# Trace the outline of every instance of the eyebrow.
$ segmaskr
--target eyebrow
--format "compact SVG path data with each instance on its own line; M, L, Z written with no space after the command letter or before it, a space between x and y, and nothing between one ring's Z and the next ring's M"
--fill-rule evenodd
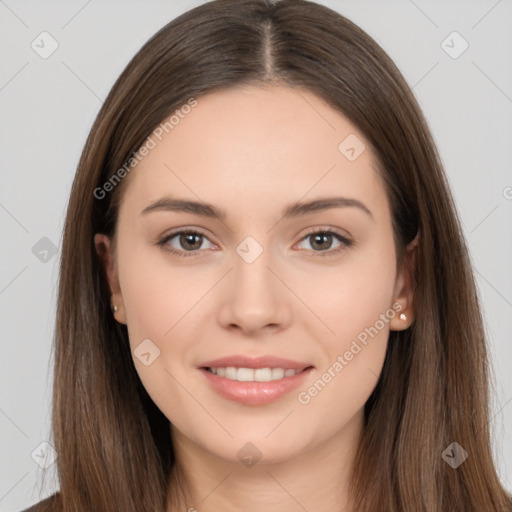
M290 218L294 218L330 209L337 208L354 207L364 212L373 219L373 214L361 201L352 198L338 197L327 197L307 202L298 202L288 205L281 213L281 217L285 219ZM158 211L170 211L183 212L213 218L225 221L227 216L225 212L221 210L212 204L190 200L167 197L164 197L151 204L142 210L141 215L145 215L151 212Z

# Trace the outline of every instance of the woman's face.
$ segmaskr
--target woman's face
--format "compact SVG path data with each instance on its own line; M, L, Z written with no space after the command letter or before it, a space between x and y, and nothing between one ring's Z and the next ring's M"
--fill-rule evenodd
M267 88L230 89L205 95L174 127L152 138L156 145L129 174L120 207L114 252L105 235L95 237L99 254L103 250L118 321L127 325L135 367L151 398L171 422L173 435L203 452L231 461L281 462L338 440L352 438L362 425L364 405L375 386L383 364L390 329L405 329L411 324L411 296L408 276L397 274L390 210L383 183L373 167L377 164L359 131L345 118L310 92L275 86ZM180 210L170 202L178 200L202 204ZM204 367L221 367L216 376ZM399 312L407 313L407 320L399 319ZM319 207L328 198L331 207ZM235 360L212 362L223 357Z

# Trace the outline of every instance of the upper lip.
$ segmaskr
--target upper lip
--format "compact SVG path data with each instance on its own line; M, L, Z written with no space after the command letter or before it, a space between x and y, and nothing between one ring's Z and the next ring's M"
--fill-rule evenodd
M199 368L222 368L226 367L249 368L255 369L262 368L275 368L292 369L301 371L313 365L301 362L270 355L264 355L256 358L252 358L242 355L234 355L208 361L201 364Z

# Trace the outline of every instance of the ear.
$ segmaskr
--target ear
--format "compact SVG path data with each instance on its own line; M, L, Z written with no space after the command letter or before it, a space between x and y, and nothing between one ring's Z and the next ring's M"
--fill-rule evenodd
M419 239L419 235L415 235L417 236L407 245L402 266L396 279L394 292L393 309L396 313L394 317L390 320L390 330L403 330L408 328L412 323L414 319L414 276L416 264L416 256ZM403 313L406 318L400 317Z
M126 314L118 277L114 247L112 240L106 235L97 232L94 237L94 242L96 251L101 261L106 274L111 295L111 305L113 312L114 318L119 322L126 325ZM114 306L117 306L116 310L114 312Z

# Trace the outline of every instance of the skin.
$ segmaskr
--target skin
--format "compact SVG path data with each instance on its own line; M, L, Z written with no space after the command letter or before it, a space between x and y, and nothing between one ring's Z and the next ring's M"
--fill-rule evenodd
M363 425L363 407L375 386L383 365L389 331L408 328L413 319L411 275L397 271L389 201L368 144L362 154L351 163L337 147L350 133L365 141L359 131L344 117L312 93L274 86L225 89L198 98L198 105L158 143L126 179L114 242L101 234L95 235L96 248L106 267L117 321L127 325L132 352L147 337L160 349L160 355L147 367L135 356L134 364L148 393L170 421L178 468L188 479L187 498L180 509L265 511L350 510L347 485L358 437ZM254 356L270 354L305 362L315 366L304 385L271 404L251 407L222 398L211 389L197 368L203 361L234 354ZM297 392L308 389L348 349L358 334L374 324L398 300L408 318L400 320L398 312L308 404L299 403ZM355 207L336 208L282 220L281 211L290 203L335 195L358 199L372 212L372 216ZM141 216L145 207L167 195L210 203L227 212L225 221L177 211L154 211ZM179 234L166 243L182 253L196 249L196 255L185 257L172 255L156 244L159 239L184 226L204 233L195 246L180 245ZM249 265L235 249L249 235L264 249L260 256ZM335 237L315 245L314 236L307 236L309 228L337 231L354 242L346 248ZM261 459L251 468L242 463L236 454L250 441L261 451ZM416 241L408 247L408 256L414 264Z

